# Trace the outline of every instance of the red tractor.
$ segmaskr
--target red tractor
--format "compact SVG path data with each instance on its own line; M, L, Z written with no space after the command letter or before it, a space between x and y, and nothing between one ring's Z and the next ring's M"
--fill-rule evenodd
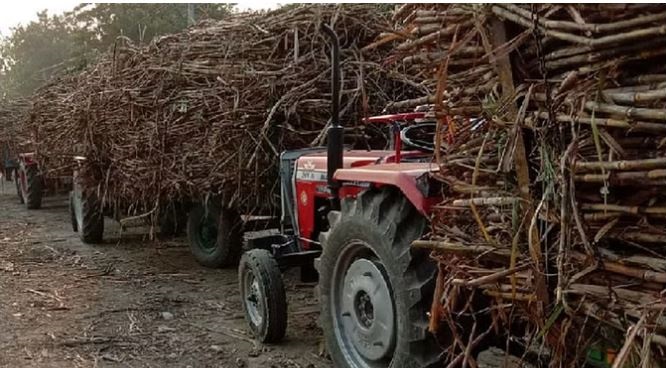
M246 319L255 337L263 342L278 342L285 334L287 319L287 303L281 272L290 267L299 267L306 271L315 266L318 272L321 324L330 354L336 367L437 367L442 351L427 328L435 281L436 267L427 253L410 248L412 241L421 238L428 229L427 220L431 206L441 201L440 187L430 174L438 168L432 164L433 140L409 138L434 131L434 123L424 121L422 113L389 115L367 119L370 124L390 124L393 128L393 150L363 151L343 148L343 129L338 120L340 90L339 41L333 30L324 25L323 30L332 40L332 123L328 131L327 147L283 152L280 163L282 206L280 233L247 240L250 249L243 254L239 267L239 283Z
M18 166L15 171L14 180L16 184L17 193L20 203L25 204L27 209L40 209L42 205L42 198L48 192L55 193L66 192L71 184L71 178L67 176L52 177L44 176L34 153L22 153L18 155Z
M23 153L19 155L19 161L15 176L16 188L20 203L25 204L27 209L37 209L41 208L44 183L43 178L39 171L39 167L37 163L34 159L34 153Z

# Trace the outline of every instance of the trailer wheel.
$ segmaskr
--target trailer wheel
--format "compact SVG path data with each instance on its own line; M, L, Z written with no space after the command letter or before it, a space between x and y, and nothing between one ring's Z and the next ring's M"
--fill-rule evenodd
M243 254L239 267L239 273L240 293L246 320L254 337L263 343L276 343L284 338L287 326L287 303L285 290L281 272L275 259L269 251L262 249L254 249Z
M73 193L73 207L75 215L76 228L83 243L88 244L98 244L103 241L104 223L104 216L99 201L94 193L84 193L77 184Z
M33 164L21 164L20 169L20 175L19 175L22 198L27 209L40 209L42 203L43 185L42 178L39 172L37 165Z
M427 253L410 249L411 242L421 237L427 222L399 192L391 190L365 192L355 200L343 199L341 211L332 211L329 215L330 231L323 233L320 239L323 249L319 264L321 321L329 353L336 367L441 367L441 350L434 337L427 331L429 311L433 294L436 268Z
M242 223L240 217L234 210L211 205L206 206L198 204L189 212L187 227L187 233L191 251L196 260L203 266L213 268L226 267L238 264L242 249Z
M14 175L14 180L16 188L16 190L20 205L25 203L22 192L20 181L20 175L17 170Z

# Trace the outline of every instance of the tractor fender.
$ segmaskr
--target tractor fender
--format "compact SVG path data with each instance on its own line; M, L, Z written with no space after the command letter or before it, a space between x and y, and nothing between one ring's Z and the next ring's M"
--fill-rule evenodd
M380 187L388 185L398 188L403 194L414 206L423 215L428 216L430 212L430 207L438 201L442 197L430 195L431 191L431 174L438 170L437 166L430 163L385 163L387 164L370 165L359 167L339 169L334 173L334 178L343 184L343 188L340 193L344 196L345 191L344 187L349 185L354 186L369 186Z

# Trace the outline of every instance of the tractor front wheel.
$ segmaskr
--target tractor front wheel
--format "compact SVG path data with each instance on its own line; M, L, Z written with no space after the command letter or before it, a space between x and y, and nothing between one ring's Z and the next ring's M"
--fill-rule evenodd
M206 205L198 204L189 212L187 227L187 233L191 251L196 260L203 266L214 268L226 267L238 264L242 249L242 222L240 217L233 209L223 208L210 204Z
M262 249L253 249L243 254L239 267L239 273L240 293L246 320L254 337L263 343L277 343L284 337L287 326L287 303L285 290L281 272L275 259L269 251Z
M436 268L427 253L410 249L411 242L421 237L426 227L426 221L416 210L413 205L396 190L367 191L354 200L343 199L341 211L332 211L329 215L330 231L322 234L321 239L323 250L319 263L320 283L321 322L330 355L336 367L352 368L385 367L441 367L441 351L434 338L427 330L429 310L433 293Z

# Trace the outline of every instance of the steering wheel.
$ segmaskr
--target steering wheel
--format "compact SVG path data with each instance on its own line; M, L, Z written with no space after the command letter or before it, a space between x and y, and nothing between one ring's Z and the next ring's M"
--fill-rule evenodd
M437 123L433 122L424 122L407 126L401 130L400 135L402 142L406 145L427 152L434 152L435 148L434 139L437 127Z

